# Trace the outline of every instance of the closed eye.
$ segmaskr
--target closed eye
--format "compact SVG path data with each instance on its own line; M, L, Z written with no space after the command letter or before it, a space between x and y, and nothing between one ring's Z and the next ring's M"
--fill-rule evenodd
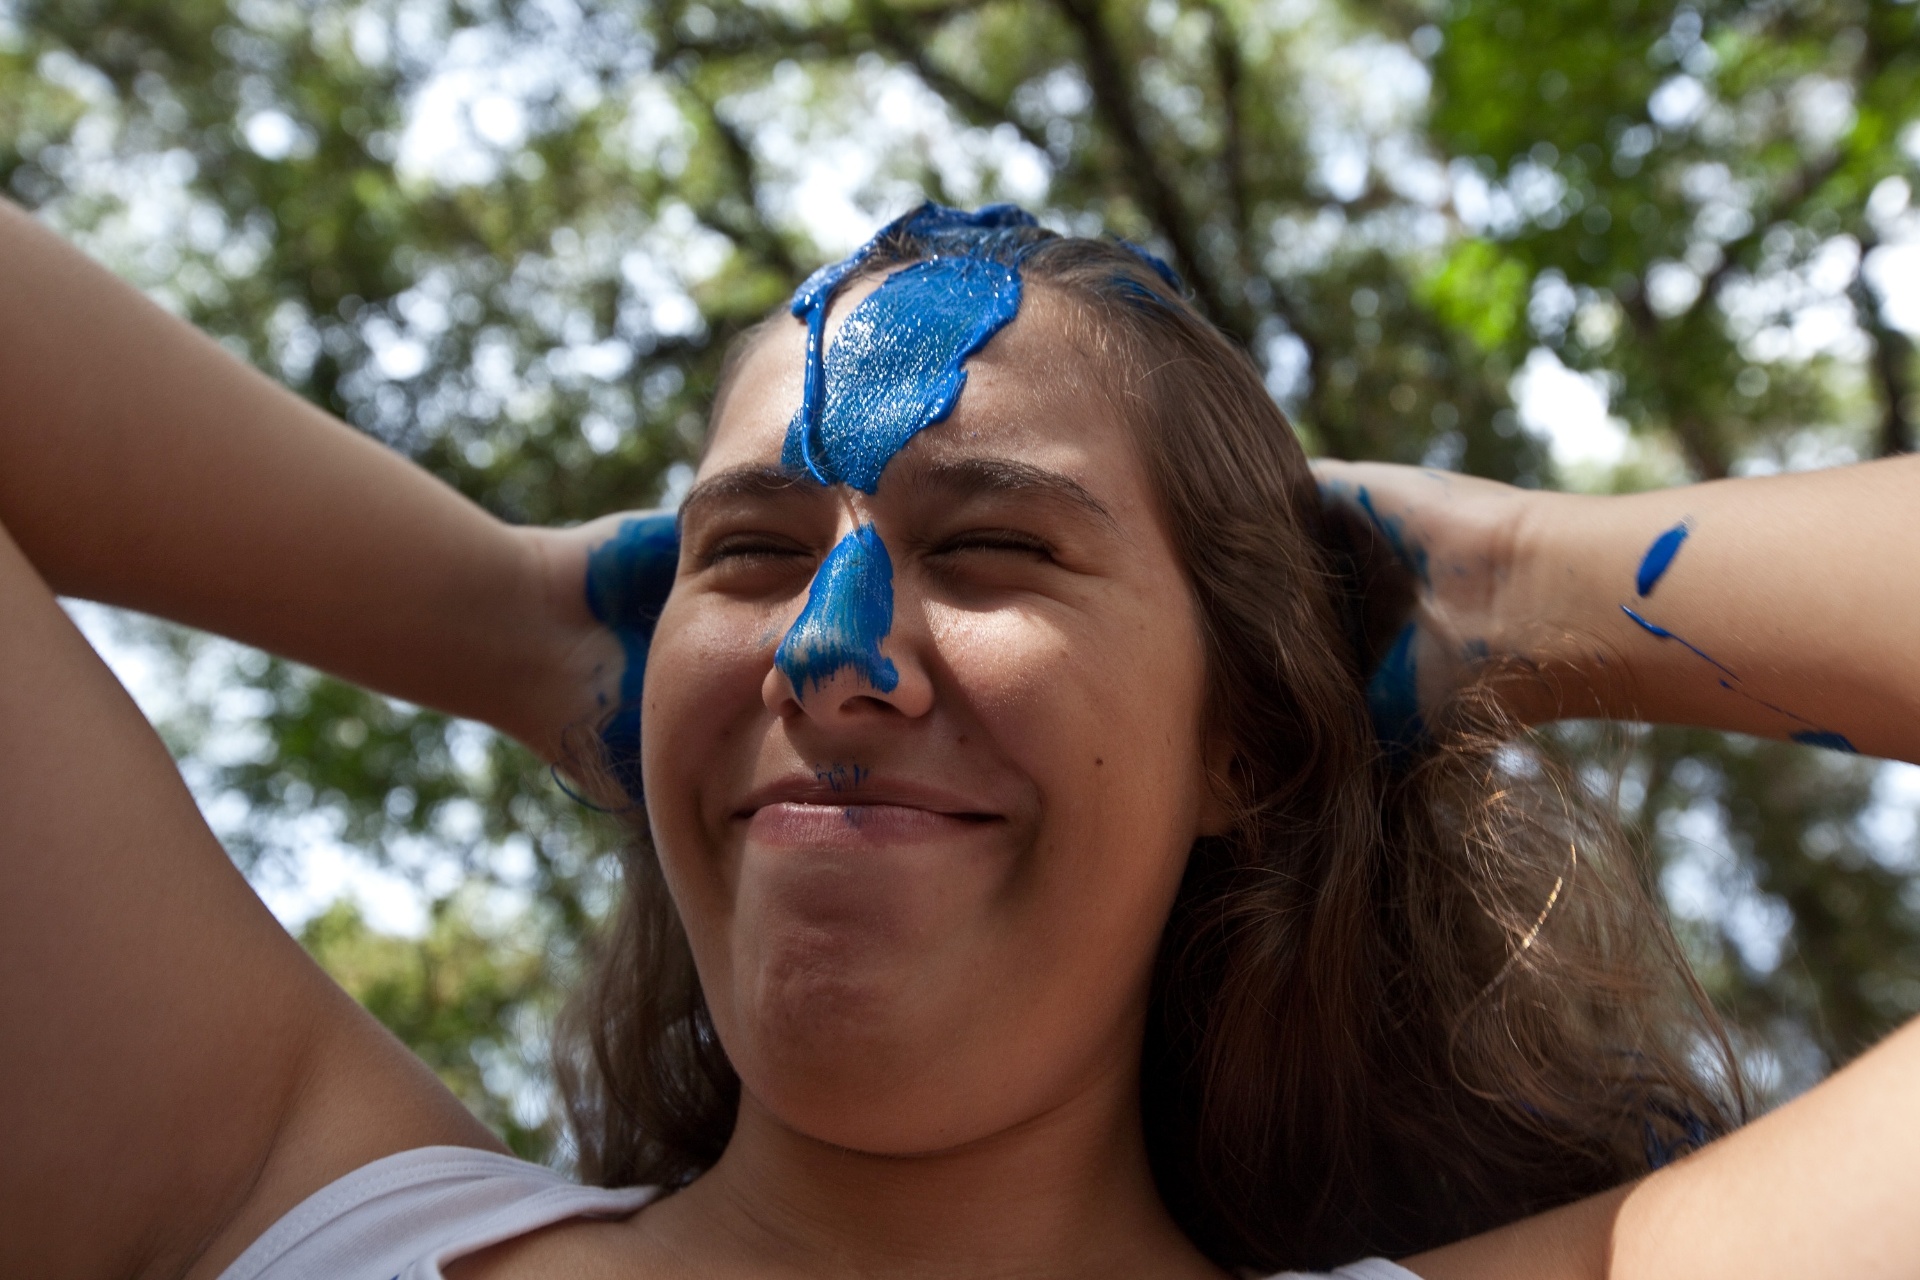
M753 533L735 533L721 536L700 551L697 562L702 569L726 565L747 567L777 563L800 557L811 558L814 554L811 548L791 539L769 534Z
M950 557L967 553L996 553L1022 555L1048 561L1054 558L1053 547L1043 539L1014 530L974 530L944 539L929 550L929 557Z

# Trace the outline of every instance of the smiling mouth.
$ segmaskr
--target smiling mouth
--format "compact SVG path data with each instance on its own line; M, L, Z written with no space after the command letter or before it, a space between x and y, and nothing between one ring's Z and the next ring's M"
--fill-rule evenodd
M781 800L738 812L735 817L744 818L749 835L757 842L772 846L807 848L844 845L850 840L863 844L892 845L951 839L1006 821L1000 815L967 810L951 811L908 804L869 801L858 803Z

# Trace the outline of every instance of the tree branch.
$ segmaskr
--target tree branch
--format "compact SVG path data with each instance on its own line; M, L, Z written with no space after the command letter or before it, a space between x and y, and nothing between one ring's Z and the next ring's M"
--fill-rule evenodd
M1230 300L1201 251L1199 229L1147 142L1135 106L1123 59L1099 13L1099 0L1055 0L1057 8L1080 36L1096 112L1127 157L1130 175L1142 202L1171 247L1176 269L1185 277L1204 311L1221 327L1244 344L1252 342L1254 324L1244 300Z

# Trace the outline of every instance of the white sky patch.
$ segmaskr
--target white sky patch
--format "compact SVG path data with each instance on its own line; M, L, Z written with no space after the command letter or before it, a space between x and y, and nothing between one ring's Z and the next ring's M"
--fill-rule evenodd
M1510 385L1522 424L1549 443L1555 463L1562 468L1611 467L1625 461L1631 440L1624 422L1609 413L1609 394L1603 377L1570 371L1551 350L1536 346Z

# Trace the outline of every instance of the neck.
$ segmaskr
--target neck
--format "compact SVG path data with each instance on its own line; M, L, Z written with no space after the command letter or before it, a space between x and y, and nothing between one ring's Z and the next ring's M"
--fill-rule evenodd
M872 1155L827 1144L797 1132L745 1095L733 1137L721 1161L697 1182L637 1220L684 1261L707 1261L713 1275L914 1277L918 1280L1136 1275L1218 1280L1220 1273L1197 1252L1169 1217L1153 1185L1138 1117L1132 1072L1013 1127L948 1151L912 1156Z

